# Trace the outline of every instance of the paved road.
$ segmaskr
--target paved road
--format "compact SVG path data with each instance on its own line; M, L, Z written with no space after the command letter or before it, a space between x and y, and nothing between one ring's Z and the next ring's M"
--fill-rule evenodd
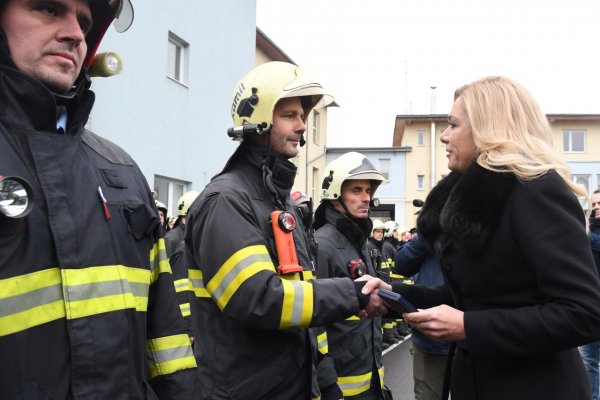
M411 341L409 336L403 341L385 350L383 356L383 361L385 372L384 378L385 384L389 387L392 392L394 400L414 400L412 369L412 357L409 350Z

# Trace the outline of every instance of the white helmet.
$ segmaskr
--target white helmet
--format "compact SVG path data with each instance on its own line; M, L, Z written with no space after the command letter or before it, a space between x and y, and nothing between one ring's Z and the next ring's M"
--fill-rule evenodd
M306 100L303 104L306 118L313 108L326 106L333 102L333 97L327 94L320 84L305 72L301 67L285 62L273 61L255 67L235 85L231 99L231 110L234 126L229 133L234 140L239 140L244 137L233 133L245 125L256 126L259 132L270 130L273 122L273 113L277 103L284 98L299 97Z
M387 237L391 237L393 234L393 232L396 228L397 230L398 225L395 221L392 220L385 222L385 224L384 224L387 230L385 233L386 238Z
M373 226L371 232L371 236L373 236L373 231L378 229L384 231L384 235L386 235L387 231L387 228L385 224L379 219L375 219L371 222L373 222Z
M200 193L196 191L189 191L179 197L177 205L178 216L186 216L188 212L189 208L196 198L198 197Z
M341 195L342 183L347 180L359 180L364 179L372 181L371 198L372 199L379 185L387 182L383 176L363 154L356 152L348 152L328 164L325 170L326 176L323 181L322 186L322 200L337 200Z

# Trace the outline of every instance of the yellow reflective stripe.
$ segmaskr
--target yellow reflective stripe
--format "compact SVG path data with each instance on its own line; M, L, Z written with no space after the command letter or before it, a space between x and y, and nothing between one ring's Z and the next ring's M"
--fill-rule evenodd
M147 311L148 296L150 281L150 271L142 269L127 267L120 265L91 267L80 269L71 269L61 270L63 285L63 291L67 319L74 319L107 312L126 309L135 309L143 312Z
M171 274L172 272L168 259L166 252L165 242L163 238L159 238L157 242L153 246L152 250L150 252L150 267L152 272L151 281L153 284L158 278L160 273L167 273Z
M206 288L221 310L225 308L231 298L242 284L248 279L260 272L265 271L270 271L276 273L274 267L265 245L254 245L242 249L233 254L220 268L213 278L207 283Z
M368 372L368 373L361 375L356 376L338 377L337 382L344 396L351 396L356 395L362 393L366 391L370 388L370 384L372 377L372 372Z
M281 280L283 287L283 301L280 325L280 329L292 327L308 327L312 319L313 307L313 287L311 283L300 281L295 281Z
M210 295L204 286L203 280L202 271L197 269L188 269L189 282L191 289L194 293L196 297L203 297L207 298L211 296Z
M400 279L405 279L405 277L403 275L397 274L390 272L390 276L391 278Z
M346 317L346 321L360 321L360 318L358 316L354 315L352 316L351 316L347 318Z
M184 279L175 280L174 282L175 290L177 293L191 290L191 284L189 279L187 278L182 278Z
M175 335L146 340L146 349L148 357L149 367L149 375L150 379L160 375L170 374L182 370L192 368L196 368L196 362L191 349L189 338L187 334Z
M0 336L4 336L60 319L65 317L65 309L63 300L61 276L58 267L10 278L0 280Z
M317 336L318 349L320 353L325 354L329 353L328 352L328 342L327 333L325 332Z
M381 387L385 386L384 385L384 368L383 366L378 369L378 373Z
M392 329L394 325L393 324L392 322L387 322L383 324L383 329Z
M296 273L283 275L279 275L281 279L292 280L305 281L314 280L316 279L312 271L308 270L304 270L304 271Z
M191 314L191 312L190 303L183 303L179 305L183 317L190 316Z

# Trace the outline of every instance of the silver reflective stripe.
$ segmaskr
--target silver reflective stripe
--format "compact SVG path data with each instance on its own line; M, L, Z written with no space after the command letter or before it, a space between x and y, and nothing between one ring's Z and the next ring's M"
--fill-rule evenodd
M159 364L187 357L194 357L190 346L178 346L178 347L161 350L155 350L148 353L151 363L157 363Z
M270 256L267 254L252 254L239 261L235 266L231 268L227 274L213 292L212 297L219 300L227 288L238 276L244 269L258 262L265 262L272 263Z
M0 299L0 317L3 317L32 309L36 307L55 302L63 299L62 292L62 284L57 284L52 286L46 287L29 292L3 299Z
M176 292L180 292L182 291L189 290L189 280L187 279L181 279L174 282Z
M294 293L293 308L291 320L291 326L301 326L303 309L304 303L304 288L301 281L289 281L294 287Z
M349 383L340 383L338 379L338 385L342 391L347 396L346 392L349 391L354 391L361 388L365 388L361 392L367 390L370 386L371 377L369 373L369 375L367 378L362 381Z
M191 278L189 279L192 284L193 288L199 289L200 288L205 288L204 285L203 280L201 279L197 279Z
M143 283L130 282L126 280L116 280L114 281L102 282L70 286L64 290L69 294L66 296L68 301L77 301L103 297L107 296L131 293L138 297L148 297L148 285Z

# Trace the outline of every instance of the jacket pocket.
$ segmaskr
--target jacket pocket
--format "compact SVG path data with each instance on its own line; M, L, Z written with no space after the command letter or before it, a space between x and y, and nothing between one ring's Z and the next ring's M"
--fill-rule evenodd
M152 208L145 204L142 203L138 204L126 204L123 209L130 231L137 241L147 237L158 238L158 230L160 223L158 217Z

